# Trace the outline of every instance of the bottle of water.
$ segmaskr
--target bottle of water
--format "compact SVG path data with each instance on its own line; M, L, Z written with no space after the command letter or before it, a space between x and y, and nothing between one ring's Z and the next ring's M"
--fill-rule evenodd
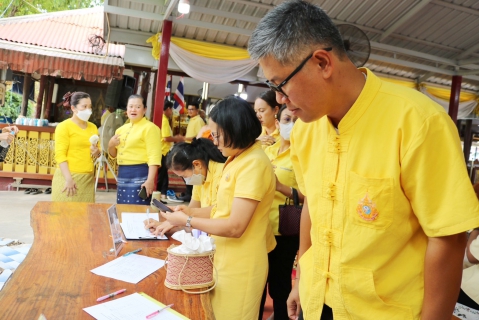
M0 146L4 148L5 148L9 147L9 143L5 140L3 140L0 142ZM9 132L13 135L16 133L13 131Z

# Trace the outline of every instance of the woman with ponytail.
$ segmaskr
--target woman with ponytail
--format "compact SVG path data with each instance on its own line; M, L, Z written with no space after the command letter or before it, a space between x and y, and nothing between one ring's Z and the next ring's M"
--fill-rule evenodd
M193 185L192 199L187 207L183 205L175 207L175 210L180 210L193 216L202 211L211 211L211 206L216 203L217 186L221 176L224 164L226 160L212 141L203 138L193 140L191 144L183 142L175 145L168 154L166 161L166 166L176 174L184 179L187 185ZM154 221L146 225L146 229L151 229L155 235L162 235L166 232L170 231L174 226L167 221L161 223Z

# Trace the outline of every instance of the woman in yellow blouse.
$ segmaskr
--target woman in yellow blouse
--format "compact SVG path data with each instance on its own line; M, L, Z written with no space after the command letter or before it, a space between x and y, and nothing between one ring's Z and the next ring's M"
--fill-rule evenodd
M161 150L162 148L160 128L145 118L146 108L143 99L140 95L133 95L129 97L127 108L127 114L130 122L117 129L114 136L110 139L108 148L109 156L117 159L118 164L117 199L117 204L136 204L149 205L151 200L151 195L155 188L155 179L158 168L161 164ZM147 198L143 199L138 195L143 187L146 189Z
M262 131L258 139L262 144L264 148L273 144L280 140L279 130L276 127L275 122L277 118L277 114L281 106L276 100L276 96L273 90L262 92L259 96L255 101L254 108L256 115L260 121L262 126Z
M276 190L274 200L270 210L269 218L275 237L277 245L274 250L268 254L269 267L268 280L268 292L273 301L274 320L289 320L286 302L292 287L291 284L291 276L294 260L299 247L299 236L283 236L278 232L279 222L279 205L285 204L286 198L292 198L293 188L298 190L298 186L290 157L290 134L296 117L284 106L278 111L278 123L280 135L280 142L266 148L265 152L272 164L276 175ZM262 311L266 297L266 287L263 294L260 315L260 319L262 319ZM305 197L298 192L301 201Z
M183 142L175 145L171 150L166 159L166 166L177 175L185 179L186 183L193 186L192 199L188 206L181 205L174 208L174 210L180 210L192 216L197 216L197 212L206 210L210 213L212 205L216 204L217 189L226 159L211 141L203 138L193 140L191 144ZM145 225L145 228L150 229L156 235L163 234L171 230L175 226L166 221L160 223L155 220Z
M172 224L191 227L205 231L215 239L216 249L214 264L218 273L217 285L210 295L214 313L217 320L257 320L262 293L266 282L268 265L267 253L275 247L274 237L269 222L269 211L274 197L275 179L271 164L261 147L261 143L255 141L261 131L261 125L252 108L247 102L239 98L232 97L223 100L217 104L210 114L209 125L216 144L224 156L229 157L224 167L221 179L218 185L217 202L211 211L194 217L179 211L160 214Z
M70 103L73 116L59 124L55 130L55 159L59 170L55 170L52 182L52 201L77 202L95 202L94 179L94 160L100 155L100 151L96 145L91 145L90 138L94 135L98 135L98 131L96 126L88 120L92 113L92 104L89 94L82 92L76 92L66 97L66 101Z

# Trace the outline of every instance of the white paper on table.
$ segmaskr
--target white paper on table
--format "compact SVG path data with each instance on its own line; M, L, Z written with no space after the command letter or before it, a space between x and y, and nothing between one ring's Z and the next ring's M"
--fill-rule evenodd
M148 219L148 215L145 213L122 213L122 219L121 226L125 235L125 238L130 240L133 239L155 239L166 240L169 239L165 236L154 236L149 230L145 229L144 221ZM149 213L149 219L159 221L158 213Z
M93 306L82 309L97 320L142 320L146 319L146 316L158 310L165 305L159 303L153 299L144 296L141 294L135 293L130 295ZM187 318L169 309L165 309L158 314L155 318L163 320L168 320L187 319Z
M121 256L101 266L91 270L90 271L95 274L135 284L137 283L157 270L164 266L165 262L164 260L153 258L138 254L131 254L127 256Z

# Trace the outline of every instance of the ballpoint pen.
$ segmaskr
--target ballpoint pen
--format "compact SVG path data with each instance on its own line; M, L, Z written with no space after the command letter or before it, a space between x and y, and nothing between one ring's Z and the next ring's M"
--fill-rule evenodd
M119 290L110 294L103 296L97 299L97 302L99 302L109 298L113 297L126 291L126 289L122 289L120 290Z
M128 255L140 252L142 249L141 248L125 253L123 256L123 257L128 256Z
M146 211L147 215L147 224L149 224L149 219L150 221L149 214L149 208L147 208L147 213Z
M162 311L168 308L170 308L175 304L172 304L168 305L164 307L163 307L156 311L146 316L146 319L150 319L154 317L160 313Z

